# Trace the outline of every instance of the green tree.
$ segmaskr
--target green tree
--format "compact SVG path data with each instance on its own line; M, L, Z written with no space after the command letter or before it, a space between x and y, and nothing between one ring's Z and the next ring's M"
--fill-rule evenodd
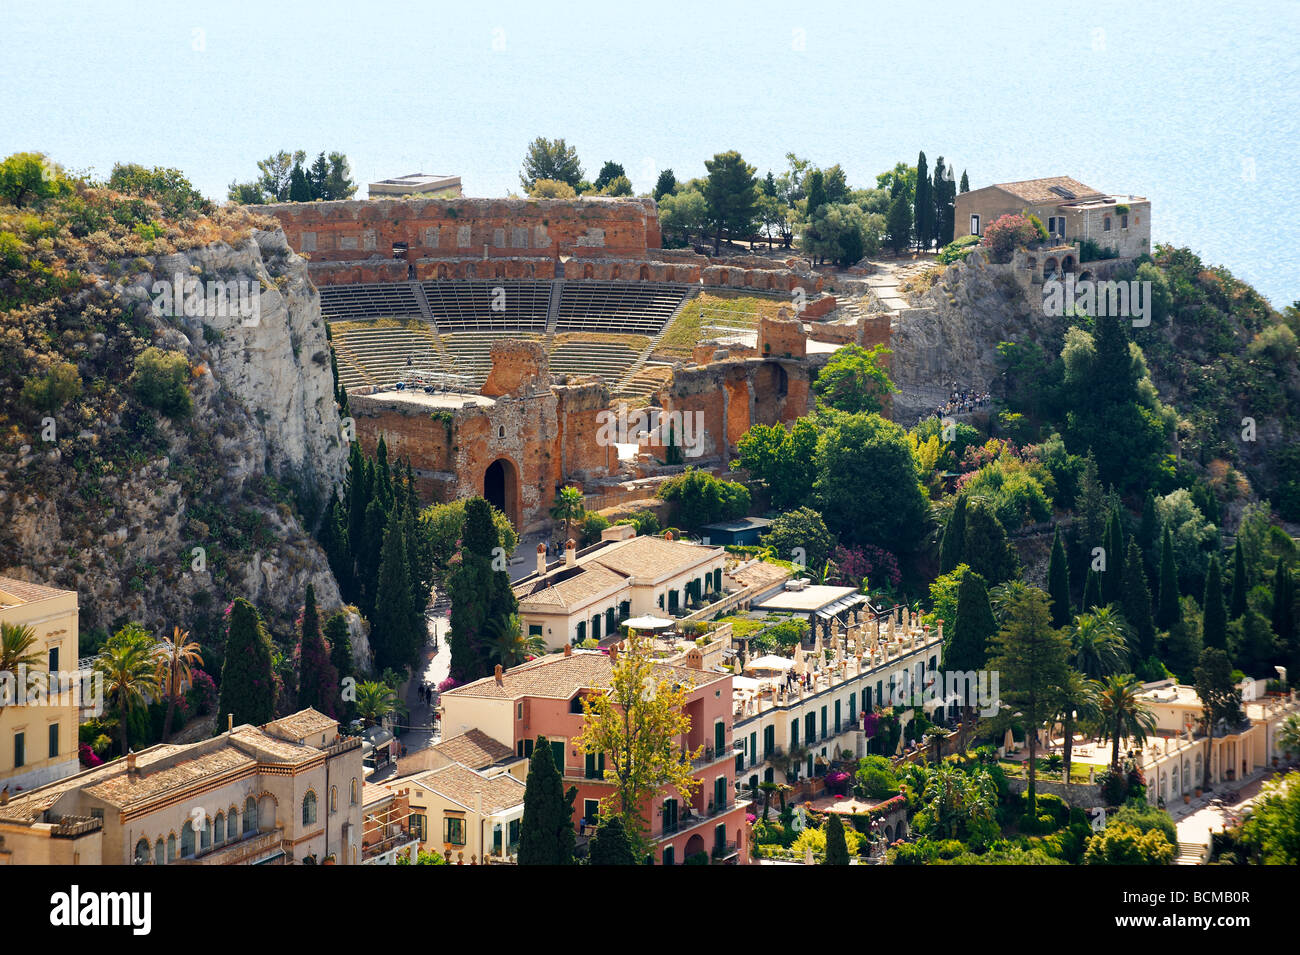
M835 544L834 536L829 531L821 514L807 506L779 514L773 521L768 534L763 537L763 544L774 549L779 558L801 563L816 576L820 576Z
M575 148L567 145L564 139L549 140L538 136L528 147L519 179L524 190L530 193L536 181L542 179L561 181L576 189L583 177L583 170Z
M1093 725L1101 717L1098 702L1099 684L1086 678L1078 669L1067 668L1060 685L1056 687L1052 704L1053 720L1061 724L1063 739L1063 782L1068 787L1070 780L1074 737L1077 725Z
M934 202L931 193L932 187L928 177L929 173L925 154L922 150L918 155L916 185L914 199L914 233L921 248L926 249L933 234L932 220L934 213Z
M904 196L900 195L892 200L886 216L886 241L896 256L909 245L912 235L912 214L909 202Z
M1161 545L1159 513L1153 491L1148 489L1145 496L1139 525L1135 536L1142 554L1144 567L1148 580L1157 579L1159 550Z
M1059 628L1064 627L1070 622L1072 615L1072 606L1070 594L1069 570L1059 532L1059 528L1055 528L1048 570L1048 589L1052 604L1052 626Z
M808 417L800 417L788 431L782 424L765 425L755 424L737 441L738 465L766 484L770 492L773 508L783 511L797 507L810 499L816 474L815 456L819 432L817 425Z
M273 669L271 640L255 607L243 598L237 598L230 607L218 710L219 715L233 715L234 724L262 725L275 717L275 685Z
M328 716L339 717L337 703L340 699L339 676L332 662L320 629L314 586L309 583L306 590L300 637L299 657L298 706L301 710L310 707Z
M1247 593L1249 589L1249 583L1245 568L1244 558L1240 540L1236 540L1233 547L1233 568L1231 597L1229 607L1229 620L1237 620L1247 610Z
M830 813L826 826L826 851L823 864L828 865L845 866L849 865L849 856L843 824L838 813Z
M827 200L825 185L824 173L818 169L813 169L806 176L804 180L804 187L807 195L806 206L806 216L809 221L813 220L822 206L826 204Z
M1007 538L1006 532L990 505L984 499L975 499L968 506L967 510L962 561L984 577L992 585L1012 579L1019 571L1019 561Z
M447 588L451 603L451 674L460 684L477 679L489 673L489 650L492 639L491 621L505 621L518 611L518 604L511 587L490 506L481 498L472 498L465 504L465 520L459 560L448 575Z
M1227 645L1226 638L1227 616L1217 555L1211 555L1205 579L1205 588L1202 603L1203 618L1202 627L1202 647L1225 649Z
M1155 629L1151 612L1151 599L1139 546L1135 538L1130 537L1125 562L1125 575L1122 586L1121 608L1127 622L1133 629L1136 639L1136 659L1146 661L1155 651Z
M883 345L875 345L869 350L855 344L848 344L836 351L819 373L813 385L820 404L847 413L878 413L883 410L884 398L899 391L890 378L885 359L893 352Z
M1213 751L1216 727L1220 721L1236 722L1240 715L1240 694L1233 681L1230 661L1225 651L1221 647L1208 645L1202 649L1199 663L1194 672L1194 685L1202 706L1203 725L1208 739L1207 753ZM1202 788L1210 789L1210 759L1204 761Z
M644 853L648 823L643 814L652 797L667 786L688 800L701 783L691 773L691 761L703 750L685 751L680 742L690 730L691 719L685 710L688 689L677 677L655 666L645 640L632 633L612 666L609 687L602 693L582 695L583 727L574 744L582 753L602 753L606 758L605 780L613 785L615 791L602 806L602 818L620 817L638 858Z
M1155 829L1144 833L1136 827L1123 821L1113 821L1108 823L1104 830L1090 838L1083 859L1084 865L1170 865L1175 857L1175 848L1162 831Z
M1159 599L1156 622L1160 628L1171 631L1183 623L1178 582L1178 572L1174 554L1172 538L1169 528L1165 527L1162 537L1160 563Z
M566 542L571 539L571 526L573 522L582 520L585 513L584 497L580 489L572 486L565 486L557 493L550 509L550 515L552 519L564 522L564 538Z
M1119 512L1116 508L1112 513L1107 527L1104 548L1105 567L1100 576L1102 602L1108 604L1120 604L1122 600L1125 565L1126 537Z
M943 666L946 671L974 671L983 669L988 661L990 642L998 629L991 608L985 579L973 570L962 575L958 590L955 620L951 621L943 651Z
M1081 604L1081 610L1086 613L1095 609L1101 605L1100 582L1100 575L1090 567L1086 575Z
M1072 649L1072 665L1090 678L1097 679L1123 672L1128 666L1129 658L1128 627L1123 618L1113 612L1112 607L1106 606L1091 612L1085 612L1078 615L1066 630Z
M180 170L173 168L156 167L148 168L136 163L116 163L107 182L108 188L127 195L151 199L158 202L166 216L170 218L189 218L212 211L212 204L198 192Z
M74 189L72 183L58 166L50 162L42 153L30 152L19 152L11 155L0 162L0 197L21 208L30 200L37 202L71 193Z
M174 418L186 418L192 409L192 402L188 386L190 375L190 363L184 353L149 346L136 356L131 381L136 395L142 403Z
M195 667L202 666L203 662L199 643L188 640L189 633L174 626L172 640L164 640L160 652L159 684L168 704L164 721L162 742L170 741L173 720L178 700L182 698L184 688L190 685Z
M677 186L677 182L674 173L672 169L664 169L659 174L653 192L654 199L658 202L666 195L674 192Z
M132 710L145 708L149 699L158 698L162 689L159 680L160 660L149 634L139 624L127 623L111 637L95 659L92 669L103 678L104 695L114 706L118 713L121 751L124 756L130 751L128 736L128 718Z
M1275 568L1271 622L1273 630L1284 647L1289 647L1296 642L1295 587L1294 579L1283 558L1279 555Z
M1293 771L1281 778L1267 782L1254 804L1253 811L1242 826L1241 835L1243 844L1259 862L1268 865L1284 865L1295 866L1300 864L1300 772Z
M1139 748L1144 745L1147 737L1155 733L1156 721L1154 714L1139 698L1142 688L1137 678L1130 674L1108 676L1102 681L1097 694L1097 705L1099 709L1104 738L1112 743L1111 770L1118 772L1120 768L1120 742L1124 739L1134 740Z
M709 206L704 194L696 189L683 187L680 191L663 195L659 203L659 209L661 228L667 233L677 234L687 241L694 235L702 236L709 223Z
M1037 588L1027 588L1025 593L1014 601L1010 608L1007 621L993 638L990 667L1002 673L1003 699L1020 712L1025 727L1029 750L1029 772L1027 794L1029 816L1037 819L1036 774L1038 732L1052 714L1053 695L1066 677L1069 645L1062 633L1052 628L1048 595Z
M0 620L0 674L18 674L22 668L32 671L44 665L46 658L37 642L36 631L29 625L20 625ZM0 692L0 715L11 702L10 692Z
M968 178L967 173L964 169L960 181L960 192L965 193L970 191L969 181Z
M748 513L752 499L747 488L737 482L721 481L706 471L689 467L685 472L661 484L656 494L657 498L673 503L675 519L683 526L692 530L716 521L738 519Z
M518 856L518 865L572 865L575 842L572 815L576 787L565 793L560 768L555 766L551 744L545 736L538 736L530 761L524 796L524 812L521 823Z
M602 820L593 835L589 850L589 864L602 866L613 865L637 865L637 857L622 818L616 814Z
M626 172L622 165L611 160L604 163L593 183L595 191L602 191L617 178L626 178Z
M945 526L940 547L940 574L950 573L961 562L965 547L965 533L967 500L966 496L958 496Z
M708 206L709 217L714 230L714 255L719 254L721 241L724 231L734 238L748 235L753 230L758 196L755 169L744 161L740 154L734 150L717 154L705 163L708 175L703 192Z
M415 664L424 643L424 627L423 608L414 606L403 520L389 520L382 546L372 619L371 641L376 667L380 672L390 668L401 671Z
M358 715L366 726L379 725L384 717L390 713L401 712L405 710L394 689L381 681L365 681L357 685L355 691L355 704Z
M349 629L346 617L342 611L337 611L326 620L324 627L324 635L329 646L330 662L342 686L344 680L354 677L354 667ZM355 705L353 700L344 700L340 694L340 701L337 715L342 723L349 723L355 716Z

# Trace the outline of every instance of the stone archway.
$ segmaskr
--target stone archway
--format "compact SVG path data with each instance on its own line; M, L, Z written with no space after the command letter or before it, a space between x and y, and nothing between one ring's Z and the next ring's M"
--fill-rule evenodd
M483 497L494 507L503 512L517 530L521 525L519 475L517 466L508 458L503 457L495 460L486 469L483 479Z
M686 844L683 857L687 858L707 851L702 837L697 832L689 838Z
M1061 267L1063 272L1070 273L1075 270L1075 261L1073 255L1066 255L1062 261Z

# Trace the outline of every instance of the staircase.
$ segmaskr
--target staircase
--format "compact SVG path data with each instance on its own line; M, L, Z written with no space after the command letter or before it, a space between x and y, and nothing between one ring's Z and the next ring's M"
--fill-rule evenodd
M1206 844L1178 841L1178 853L1174 862L1175 865L1202 865L1208 860L1209 848Z
M668 318L652 336L647 346L627 369L613 389L615 395L632 395L643 396L652 392L660 386L660 382L653 379L653 387L647 387L644 377L636 381L639 372L649 363L649 359L668 330L691 301L699 295L698 289L689 289ZM649 364L662 365L666 363L656 362Z

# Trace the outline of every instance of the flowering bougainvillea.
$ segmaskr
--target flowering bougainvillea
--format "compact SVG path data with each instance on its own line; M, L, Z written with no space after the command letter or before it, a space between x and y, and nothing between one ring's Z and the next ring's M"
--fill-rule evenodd
M881 548L868 544L851 547L840 546L835 549L832 559L837 569L837 578L840 583L856 587L867 581L873 581L878 584L887 581L892 586L898 586L903 578L895 555Z

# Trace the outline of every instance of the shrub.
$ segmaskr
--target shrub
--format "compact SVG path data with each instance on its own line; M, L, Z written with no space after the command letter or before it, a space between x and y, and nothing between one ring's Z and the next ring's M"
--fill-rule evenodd
M1165 811L1142 800L1131 800L1112 814L1111 819L1131 825L1144 834L1153 831L1161 831L1172 845L1177 843L1177 828L1171 816Z
M82 390L81 379L76 365L65 362L58 362L43 375L27 379L22 388L22 400L36 410L49 413L57 411L69 401L80 397Z
M939 252L937 258L938 262L945 265L957 261L963 261L980 241L980 237L976 235L968 235L959 238L944 246Z
M136 395L142 403L172 417L178 418L187 416L193 408L187 384L190 370L188 359L183 353L165 350L152 346L147 348L136 357L134 373L132 379Z
M987 228L981 242L983 246L989 249L995 261L1004 263L1010 260L1012 252L1017 248L1031 245L1039 241L1039 233L1030 220L1020 215L1004 215Z
M855 790L860 796L868 798L884 798L899 793L899 781L893 770L892 762L888 758L881 756L865 756L859 763L854 782Z

